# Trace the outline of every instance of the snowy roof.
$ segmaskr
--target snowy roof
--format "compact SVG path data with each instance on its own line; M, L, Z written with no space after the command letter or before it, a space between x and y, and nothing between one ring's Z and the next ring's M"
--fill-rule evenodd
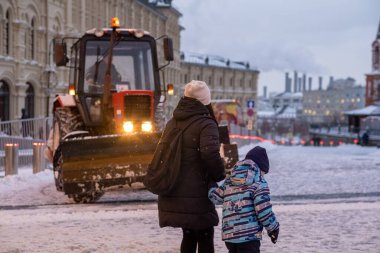
M181 56L181 61L187 63L192 63L220 67L224 67L236 69L249 69L253 70L250 67L249 62L239 61L232 61L219 56L205 55L200 54L196 53L183 53L182 51Z
M274 111L270 111L264 110L266 111L259 111L261 110L257 111L257 116L260 117L272 117L276 114L275 113Z
M368 75L380 75L380 70L372 70L372 72L365 74Z
M301 92L292 93L290 92L282 92L284 93L276 94L275 97L291 98L301 98L303 97L303 93Z
M380 106L375 105L371 105L364 108L353 110L351 111L347 111L343 114L347 115L356 116L368 116L370 115L375 116L379 115L380 117Z
M235 99L213 99L212 98L211 103L235 103L238 101Z
M285 107L280 107L282 108L275 110L277 111L271 110L261 110L257 111L257 116L260 117L264 118L268 118L272 117L285 119L286 118L296 118L297 113L297 109L293 107L287 106Z
M296 108L288 106L282 111L280 110L277 115L278 118L296 118L297 111Z

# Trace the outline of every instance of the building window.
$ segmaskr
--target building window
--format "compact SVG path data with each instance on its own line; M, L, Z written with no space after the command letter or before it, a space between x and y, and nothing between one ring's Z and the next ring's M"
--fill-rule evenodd
M231 78L230 81L230 86L233 87L233 78Z
M29 83L27 83L28 89L27 87L25 101L25 106L26 114L28 118L34 118L34 99L35 95L34 94L34 90L33 86Z
M4 24L4 34L3 38L4 40L3 42L4 48L3 52L4 50L5 55L10 55L10 49L11 41L10 43L11 33L11 17L9 9L6 13Z
M30 60L34 59L34 48L35 42L34 44L35 34L35 19L33 18L30 23L26 28L25 33L25 59L29 59Z
M380 53L379 46L376 46L374 49L374 53L373 58L374 56L373 63L376 64L380 64Z
M30 32L30 36L29 40L30 39L29 43L30 49L29 47L30 53L30 59L35 60L35 18L33 18L31 22Z
M9 120L9 101L10 97L9 92L9 87L7 83L5 81L1 80L0 81L0 121L5 121Z

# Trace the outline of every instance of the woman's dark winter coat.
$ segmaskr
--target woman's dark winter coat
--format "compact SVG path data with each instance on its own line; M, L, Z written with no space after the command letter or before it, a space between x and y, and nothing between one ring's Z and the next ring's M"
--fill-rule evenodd
M174 111L173 118L167 124L166 129L174 127L176 123L180 129L195 117L199 118L196 122L191 124L183 133L180 181L172 192L168 195L162 196L160 195L158 199L159 223L161 227L167 226L194 229L203 229L218 225L219 219L214 205L208 198L208 182L212 181L216 182L224 179L224 165L219 153L219 136L217 122L211 117L207 108L202 103L195 99L187 97L183 97Z

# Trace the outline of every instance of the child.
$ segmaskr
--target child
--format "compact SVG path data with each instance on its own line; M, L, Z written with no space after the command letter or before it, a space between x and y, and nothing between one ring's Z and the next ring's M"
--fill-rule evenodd
M222 238L226 245L230 253L260 252L260 241L262 238L262 233L263 227L265 227L271 239L272 243L276 243L279 232L279 223L276 219L275 215L272 211L272 207L270 201L270 194L268 186L263 175L269 172L269 162L265 148L257 146L249 151L243 161L237 162L231 172L231 176L224 181L224 183L219 186L214 182L209 190L209 197L214 204L223 204L223 213Z

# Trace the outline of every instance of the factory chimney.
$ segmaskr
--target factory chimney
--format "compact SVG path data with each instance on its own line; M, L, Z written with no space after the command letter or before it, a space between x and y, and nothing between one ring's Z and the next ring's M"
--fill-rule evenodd
M308 90L311 91L312 89L312 77L309 77L308 80L308 87L309 85Z
M297 88L298 76L297 71L294 71L294 79L293 77L294 85L294 91L292 92L296 93L297 91L298 86Z

